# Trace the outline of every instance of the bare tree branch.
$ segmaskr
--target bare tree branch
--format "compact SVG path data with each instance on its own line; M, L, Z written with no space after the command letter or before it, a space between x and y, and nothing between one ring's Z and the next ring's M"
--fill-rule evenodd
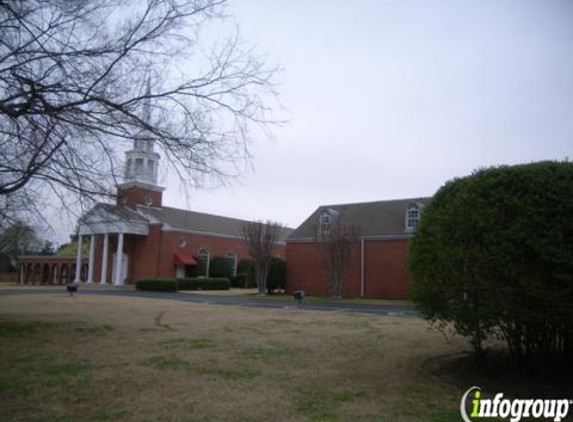
M201 31L208 23L224 17L225 0L72 0L0 0L0 181L0 195L6 203L16 191L23 195L32 181L57 184L84 199L96 200L114 195L117 182L121 180L121 154L142 130L150 134L163 154L188 186L204 187L206 176L220 184L240 172L239 164L249 159L249 143L256 135L268 136L268 127L280 123L271 116L278 105L275 79L277 68L267 66L265 58L243 47L238 31L221 42L208 42ZM143 111L146 104L151 111L152 119L145 118Z
M351 257L352 246L357 244L362 232L362 228L359 224L352 222L345 222L337 218L329 224L328 230L324 230L317 226L315 240L319 247L322 265L326 272L327 280L330 290L331 296L335 298L341 298L343 287Z

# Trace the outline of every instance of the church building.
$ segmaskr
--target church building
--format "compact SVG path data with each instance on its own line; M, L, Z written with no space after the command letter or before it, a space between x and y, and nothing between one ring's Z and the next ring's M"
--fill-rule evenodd
M190 275L201 259L205 264L205 275L209 275L209 262L214 257L226 257L229 261L234 276L239 260L249 258L247 248L241 240L242 227L248 221L163 206L162 201L163 187L157 186L159 155L154 149L154 140L143 131L135 139L133 149L126 152L124 182L118 187L116 204L98 203L78 221L77 256L22 256L19 260L19 282L35 284L64 284L68 282L82 282L119 285L132 284L138 279L153 277L182 278ZM285 258L286 238L293 230L284 228L275 252L276 256ZM82 245L86 241L89 245L88 257L82 255Z

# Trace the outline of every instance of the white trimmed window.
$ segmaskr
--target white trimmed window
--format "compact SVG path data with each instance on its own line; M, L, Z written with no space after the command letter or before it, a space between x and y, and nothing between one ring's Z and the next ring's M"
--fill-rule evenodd
M204 248L200 250L199 251L197 255L197 256L200 261L204 263L205 267L205 276L208 276L209 272L209 268L210 254L208 249Z
M235 277L236 276L236 272L237 258L236 253L232 252L229 252L228 256L230 267L230 273L232 277Z
M319 235L322 236L327 236L331 233L330 232L332 221L332 216L329 210L324 210L320 213L319 220Z
M419 221L420 213L420 206L415 203L410 203L406 211L406 222L405 220L406 227L406 231L414 231Z

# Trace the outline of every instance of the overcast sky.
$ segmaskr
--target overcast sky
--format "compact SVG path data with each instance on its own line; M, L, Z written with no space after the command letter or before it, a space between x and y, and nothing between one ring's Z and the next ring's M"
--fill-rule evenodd
M276 140L259 142L254 145L254 170L227 188L194 192L187 201L175 185L166 187L164 205L247 219L272 219L296 228L318 205L430 196L450 178L467 175L479 167L573 157L573 0L524 0L370 0L238 0L227 9L240 26L244 40L284 69L279 90L290 123L274 132Z
M192 209L249 219L272 218L296 228L318 205L432 195L448 179L469 174L478 167L573 157L573 1L436 0L354 1L240 0L228 10L240 24L243 37L284 69L280 90L290 123L276 131L276 141L256 144L254 170L229 188L192 193L189 204ZM175 186L165 192L165 205L186 206Z

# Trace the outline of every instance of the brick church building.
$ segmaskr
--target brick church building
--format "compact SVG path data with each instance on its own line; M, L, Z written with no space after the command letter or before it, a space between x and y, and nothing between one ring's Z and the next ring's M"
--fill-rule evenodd
M235 274L239 260L249 257L247 248L241 241L241 230L246 221L237 219L167 207L162 204L163 188L157 185L159 154L154 151L154 140L143 132L135 139L133 149L126 152L124 183L118 187L116 204L98 203L78 221L77 256L22 256L19 260L19 281L23 284L64 284L71 281L119 285L133 284L137 279L151 277L184 277L190 274L193 267L198 266L198 260L205 261L205 274L209 274L209 260L216 256L227 257ZM293 230L284 228L275 255L285 258L285 239ZM82 242L89 243L88 256L82 256Z
M429 198L410 199L327 206L321 206L310 216L288 237L286 251L288 282L287 287L289 292L303 290L310 295L329 295L330 291L325 270L322 265L319 247L316 240L322 234L327 234L331 226L336 223L352 223L361 227L360 239L351 246L351 254L342 293L343 297L377 297L393 299L407 299L410 280L406 266L408 243L418 222L420 211Z

